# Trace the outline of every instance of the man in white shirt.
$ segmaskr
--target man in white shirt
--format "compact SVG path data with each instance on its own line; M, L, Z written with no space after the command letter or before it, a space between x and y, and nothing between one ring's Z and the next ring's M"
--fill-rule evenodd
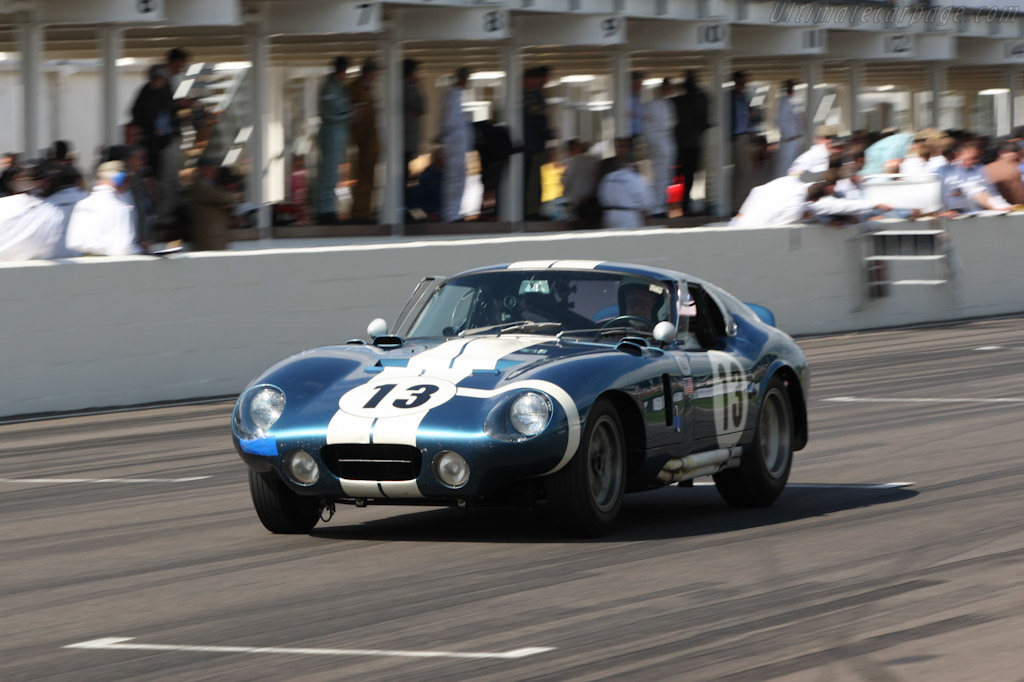
M445 170L443 176L441 218L442 222L454 222L460 219L462 201L466 180L466 155L472 146L474 135L473 127L462 108L462 100L463 92L468 83L470 73L468 68L460 67L456 72L456 80L446 95L442 113L440 141L444 148L445 160Z
M53 169L50 165L35 161L30 161L14 169L10 175L10 188L14 193L10 196L0 198L0 261L16 261L54 258L59 248L59 241L62 234L63 216L60 209L50 204L42 198L47 192Z
M647 103L644 109L644 120L643 127L654 177L653 187L656 201L653 211L653 217L667 218L667 190L672 180L672 167L676 159L676 141L675 137L676 117L675 106L668 98L671 93L671 82L665 78L657 89L654 99Z
M828 171L830 158L832 152L831 145L832 141L838 134L834 125L822 125L817 127L814 133L814 143L812 147L798 156L789 167L788 174L799 176L803 172L820 173Z
M138 254L143 252L137 243L134 215L134 208L125 194L127 187L127 174L124 164L118 160L102 163L97 170L97 182L90 195L76 204L68 226L66 241L67 248L89 255L110 256Z
M652 210L656 203L650 184L646 178L636 170L632 153L626 153L617 157L618 168L604 176L598 187L598 198L603 210L603 227L608 228L631 228L644 226L646 217Z
M793 99L795 84L791 79L784 82L785 94L780 100L776 123L780 136L776 156L775 177L786 175L793 162L800 153L803 141L804 129L803 117L795 110Z

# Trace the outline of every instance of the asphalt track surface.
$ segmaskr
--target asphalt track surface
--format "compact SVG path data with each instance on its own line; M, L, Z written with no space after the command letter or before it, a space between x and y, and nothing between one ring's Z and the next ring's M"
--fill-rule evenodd
M731 510L708 485L629 496L616 531L597 541L569 541L557 535L541 511L347 507L308 536L274 536L263 530L251 508L243 466L230 446L228 402L0 425L0 680L18 680L752 680L1024 680L1024 466L1021 419L1024 406L1024 318L925 328L803 340L813 368L810 445L796 459L790 487L770 510ZM416 652L502 654L506 657L423 656ZM83 482L24 482L52 478L91 480ZM874 487L891 482L914 482L903 487Z

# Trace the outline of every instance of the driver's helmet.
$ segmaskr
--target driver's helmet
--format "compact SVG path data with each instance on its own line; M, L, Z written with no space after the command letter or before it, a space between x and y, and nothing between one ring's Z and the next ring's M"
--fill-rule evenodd
M639 278L630 277L622 280L618 288L618 299L620 315L628 315L642 318L650 321L652 325L669 318L670 297L667 288L662 284Z

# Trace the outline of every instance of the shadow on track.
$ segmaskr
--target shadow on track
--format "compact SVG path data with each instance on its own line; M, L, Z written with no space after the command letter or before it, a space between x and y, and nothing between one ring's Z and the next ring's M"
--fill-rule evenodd
M907 500L918 495L917 491L907 488L867 488L789 487L772 507L761 509L731 509L710 485L686 489L670 487L650 492L627 495L620 519L614 529L605 537L580 540L561 536L542 503L534 511L523 508L433 509L403 513L399 506L394 516L358 523L359 511L340 504L333 523L347 522L351 525L325 525L312 530L313 537L340 540L384 540L426 542L546 543L567 541L597 543L631 542L639 540L682 538L721 534L824 516L845 511Z

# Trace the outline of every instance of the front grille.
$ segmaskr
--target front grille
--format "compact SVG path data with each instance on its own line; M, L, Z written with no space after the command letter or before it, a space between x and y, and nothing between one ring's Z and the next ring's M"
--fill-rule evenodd
M416 479L419 475L421 464L421 452L416 448L408 445L366 444L337 444L324 446L321 450L321 456L328 469L336 476L349 480L400 481Z

